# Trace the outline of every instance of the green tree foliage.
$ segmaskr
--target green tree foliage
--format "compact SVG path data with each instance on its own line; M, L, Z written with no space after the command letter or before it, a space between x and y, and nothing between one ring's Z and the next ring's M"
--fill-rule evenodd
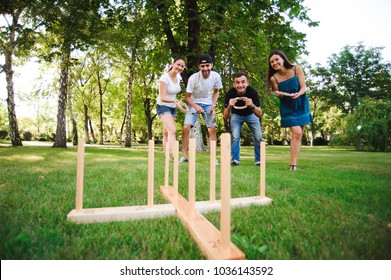
M300 20L311 26L318 25L307 17L307 9L302 6L302 1L291 0L273 1L201 0L171 1L152 0L147 2L146 7L153 23L165 36L172 56L180 55L186 57L188 70L182 74L185 84L189 75L198 70L197 57L202 53L208 53L214 58L215 70L222 75L224 87L220 95L220 101L217 106L219 111L223 111L223 95L232 86L232 77L236 72L243 71L247 73L250 79L250 84L260 92L263 107L272 108L265 91L265 79L267 71L267 63L266 59L271 49L283 49L293 60L305 51L305 34L296 31L292 26L293 20ZM218 126L218 135L222 130L223 126ZM279 108L274 108L275 112Z
M65 123L69 68L71 65L71 51L79 49L83 50L90 45L94 45L99 37L100 32L104 27L102 20L101 8L109 1L95 0L83 1L73 0L68 1L42 1L42 5L37 8L37 13L42 20L46 31L51 40L46 41L50 52L45 53L45 59L59 59L61 67L60 74L60 90L58 101L57 125L55 139L53 147L66 147L66 121Z
M318 114L314 114L315 123L318 131L324 136L332 136L331 143L341 145L352 145L359 149L367 149L377 151L386 151L390 144L390 112L389 108L391 95L391 63L383 61L381 51L383 47L373 47L367 48L360 43L356 46L345 46L339 54L332 54L328 62L328 67L318 66L311 71L310 85L312 86L311 97L313 107L318 107ZM339 112L334 111L337 107Z
M293 20L300 20L311 26L318 24L308 18L306 8L302 6L302 0L257 1L177 0L127 0L105 1L94 0L84 1L53 1L41 0L34 10L43 27L42 32L44 36L39 49L40 56L46 60L54 61L60 65L60 83L56 137L54 147L66 147L65 112L68 90L72 90L75 98L75 111L83 112L81 105L77 99L78 89L68 81L68 71L73 67L72 62L77 60L77 49L84 53L96 49L107 54L111 71L116 76L112 83L107 86L107 92L103 96L112 97L106 104L104 97L101 121L97 119L98 98L91 98L99 95L98 78L91 78L89 88L91 94L88 105L90 116L96 124L100 122L104 130L111 131L106 139L113 138L113 133L117 134L114 138L122 139L123 126L126 126L125 145L130 147L130 137L134 135L141 139L156 137L152 132L160 134L161 124L152 124L157 117L154 109L157 93L157 80L166 64L170 62L170 58L180 55L185 57L188 69L182 74L185 84L189 75L197 70L197 57L202 53L210 53L214 59L215 69L222 75L224 87L220 94L219 113L223 110L223 95L231 87L233 73L244 70L250 78L250 83L261 94L262 108L268 108L271 117L267 121L276 131L278 120L278 107L265 93L265 80L267 68L267 56L271 49L281 49L294 60L305 51L305 34L296 31L292 26ZM219 133L223 132L222 119L218 114ZM80 80L87 79L90 74L82 71ZM121 128L113 128L121 123ZM76 120L81 121L78 117L76 112Z
M78 60L73 62L73 66L70 71L70 76L69 87L72 93L72 100L68 100L72 103L73 116L83 124L85 142L89 144L91 140L90 136L93 138L92 132L89 126L92 116L97 116L98 114L97 110L99 103L97 85L93 78L95 73L95 68L92 61L93 57L93 54L88 52L85 55L79 56Z
M8 126L7 117L7 111L6 107L2 104L0 102L0 130L6 130L7 124Z
M22 145L15 108L14 94L13 77L14 72L13 68L14 64L14 56L22 58L30 53L31 49L35 42L36 36L35 30L34 16L30 14L30 9L37 3L30 3L30 1L17 0L13 1L2 1L0 4L0 15L2 18L0 28L1 33L0 40L0 54L5 56L5 63L0 66L0 73L4 72L6 76L7 92L7 106L11 141L13 146L22 146Z
M292 26L292 20L300 20L312 26L318 25L307 17L307 9L297 0L271 1L201 0L172 1L151 0L147 2L146 7L153 23L159 30L165 34L168 45L173 56L181 55L187 58L188 70L187 75L197 70L197 57L202 53L209 53L215 60L215 66L221 72L226 71L231 75L237 71L245 71L252 74L258 82L264 80L264 75L259 75L259 69L265 69L265 59L271 49L281 48L293 59L297 58L305 50L304 41L305 34L296 31ZM231 76L227 76L229 85L232 83Z
M324 98L325 95L330 104L337 106L345 114L353 112L360 103L363 97L367 97L375 99L391 99L391 64L383 61L381 53L382 47L367 48L360 43L356 46L345 46L339 54L332 54L328 62L328 67L319 67L317 71L322 80L323 86L319 90Z
M357 108L354 113L348 116L346 132L347 140L351 143L358 149L365 149L384 152L390 148L391 140L391 100L378 100L369 98L365 98Z

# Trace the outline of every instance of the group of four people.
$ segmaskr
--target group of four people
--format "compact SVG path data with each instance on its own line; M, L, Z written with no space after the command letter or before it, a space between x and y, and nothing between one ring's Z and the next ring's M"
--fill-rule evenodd
M290 127L293 135L290 144L291 161L289 170L297 170L297 163L301 145L301 139L305 129L305 125L312 121L309 109L309 103L307 95L304 75L301 67L292 64L282 52L274 51L269 56L269 65L267 91L272 90L280 100L281 127ZM220 75L213 70L213 62L210 55L201 55L198 61L199 71L190 76L186 87L185 100L189 107L185 117L182 135L182 154L181 163L188 161L188 147L190 130L195 124L200 114L203 118L208 129L210 140L216 140L216 123L215 110L219 94L219 90L223 87ZM257 91L249 85L248 78L245 73L236 73L233 79L233 87L225 94L224 103L224 117L229 123L231 135L231 148L232 166L238 166L240 162L240 137L243 124L247 124L253 135L255 164L260 165L260 142L262 138L262 130L261 123L262 111ZM176 108L181 102L177 99L177 95L181 90L180 84L181 74L185 68L185 61L183 57L177 57L168 71L159 78L159 94L157 102L157 113L163 123L163 143L169 142L170 151L174 150L176 130L175 124Z

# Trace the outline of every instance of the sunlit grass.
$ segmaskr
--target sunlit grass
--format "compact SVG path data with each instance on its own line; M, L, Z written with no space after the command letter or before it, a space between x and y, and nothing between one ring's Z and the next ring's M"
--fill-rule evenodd
M391 259L391 200L391 157L389 153L370 153L324 147L302 147L299 164L301 171L289 172L289 147L268 146L266 158L266 195L273 200L272 204L264 207L255 206L232 209L232 241L251 259ZM202 255L182 224L176 217L134 221L81 225L68 222L67 215L75 206L77 148L54 149L49 146L36 147L27 145L23 147L0 147L0 241L0 259L203 259ZM147 146L128 149L113 147L87 147L85 153L84 208L141 205L147 205ZM240 166L232 168L232 197L258 196L260 187L259 168L254 164L252 147L242 147ZM209 158L207 153L200 151L197 155L196 180L196 200L209 200ZM155 204L168 203L158 190L164 183L164 156L161 147L157 146L155 156ZM185 198L188 192L188 164L179 165L179 190ZM210 221L219 227L219 212L205 214ZM217 166L216 192L219 199L220 170Z

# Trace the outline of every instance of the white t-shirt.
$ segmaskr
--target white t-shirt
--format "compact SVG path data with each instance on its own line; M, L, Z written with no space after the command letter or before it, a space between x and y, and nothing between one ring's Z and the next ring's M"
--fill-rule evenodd
M177 76L177 83L174 83L170 78L168 73L164 73L160 78L158 83L163 82L167 84L166 93L166 98L171 100L175 100L176 98L177 92L178 94L181 90L180 83L181 77L179 73ZM161 100L160 85L159 88L159 93L158 97L157 104L162 105L173 108L177 107L175 103L162 102Z
M200 103L210 105L213 103L212 99L213 89L222 89L222 81L220 76L216 71L211 71L209 77L205 79L202 75L201 71L198 72L191 75L188 81L186 92L191 94L192 100L196 103Z

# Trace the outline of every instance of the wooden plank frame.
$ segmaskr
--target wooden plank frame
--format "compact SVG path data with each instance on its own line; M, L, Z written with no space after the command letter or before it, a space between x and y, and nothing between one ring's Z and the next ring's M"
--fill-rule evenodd
M230 134L224 133L221 139L221 197L220 224L220 231L199 212L195 208L195 138L189 139L189 196L188 201L181 195L175 192L175 188L169 187L161 186L161 193L174 205L178 217L188 230L190 234L197 244L199 248L207 259L214 260L241 260L245 259L245 255L236 245L231 242L231 235L230 228L231 224L230 207L231 192L230 147Z
M230 143L229 134L222 134L221 161L221 200L215 200L215 185L212 180L215 176L216 147L215 142L211 143L210 177L210 201L196 201L195 196L195 142L190 145L189 159L189 202L178 193L178 157L179 143L176 142L174 154L173 183L174 187L168 185L169 175L165 174L164 183L160 188L161 192L171 203L155 205L153 200L154 178L154 142L149 140L148 157L148 205L99 208L83 208L84 153L84 139L79 139L78 150L76 188L76 208L69 213L67 217L69 221L77 223L89 223L145 219L177 215L185 225L205 256L209 259L245 259L245 255L230 241L230 214L231 208L240 207L246 207L250 205L268 205L273 201L265 195L265 142L261 141L261 158L260 171L261 175L260 190L260 196L236 198L231 198L230 187L231 182L230 175ZM220 222L221 227L220 231L200 214L217 210L222 211ZM169 152L165 154L165 173L169 171ZM225 186L229 186L229 191Z

